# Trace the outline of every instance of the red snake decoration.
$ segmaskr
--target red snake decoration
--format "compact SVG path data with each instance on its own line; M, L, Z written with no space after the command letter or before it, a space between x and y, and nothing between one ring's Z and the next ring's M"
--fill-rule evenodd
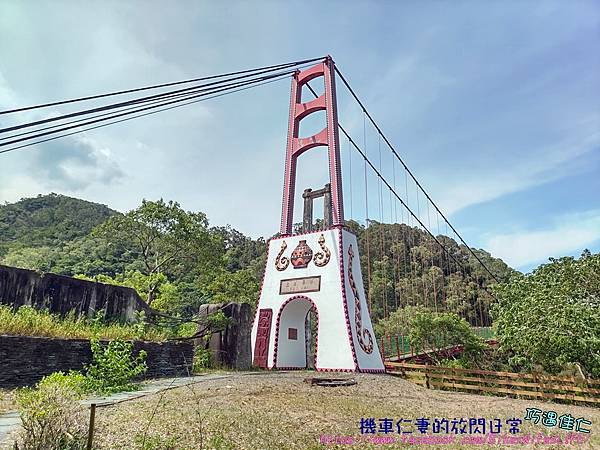
M315 254L314 259L314 264L318 267L322 267L326 265L330 260L331 254L330 250L326 247L325 243L325 239L322 233L318 240L318 242L322 251Z
M357 337L360 346L365 353L370 354L373 352L373 337L368 329L362 329L362 318L359 294L353 277L352 268L352 264L354 255L352 245L350 245L348 251L349 260L347 274L349 282L355 302L355 321Z
M287 247L285 240L282 243L280 251L277 256L275 262L276 269L279 271L283 271L288 267L289 263L289 258L285 257L282 257L283 254Z

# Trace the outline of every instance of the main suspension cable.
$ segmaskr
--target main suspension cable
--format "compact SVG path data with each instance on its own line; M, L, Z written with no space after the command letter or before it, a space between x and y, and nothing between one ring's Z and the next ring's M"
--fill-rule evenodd
M118 120L75 131L41 140L2 150L0 150L0 154L17 150L23 148L50 141L84 132L127 121L140 117L146 116L192 104L220 97L237 92L247 90L258 86L267 84L284 79L286 77L282 77L236 89L205 97L199 99L152 111L136 115L131 116Z
M202 81L233 76L238 75L251 73L269 69L274 70L297 66L323 59L323 57L291 62L251 69L249 69L222 74L191 79L142 87L133 89L124 90L102 94L42 104L2 111L0 111L0 115L25 111L72 103L126 94L148 90L156 89Z
M74 125L67 123L61 125L67 125L60 128L10 140L4 142L0 142L0 147L18 143L24 141L33 139L92 124L128 115L132 115L136 113L153 109L172 104L179 103L196 98L210 95L216 93L235 89L239 87L256 84L260 82L275 78L287 77L293 71L265 76L249 80L232 83L223 87L215 87L199 90L175 100L160 102L160 103L110 115L101 114L94 117L101 117L85 122L78 120L72 122L81 122Z
M66 119L83 115L90 114L137 104L143 103L161 98L167 98L172 95L196 90L213 86L217 87L224 84L251 77L251 76L260 75L274 71L276 69L270 69L248 75L248 74L195 86L185 88L126 101L75 112L63 115L44 119L0 129L0 133L4 133L47 123ZM281 73L292 73L296 70L289 70Z

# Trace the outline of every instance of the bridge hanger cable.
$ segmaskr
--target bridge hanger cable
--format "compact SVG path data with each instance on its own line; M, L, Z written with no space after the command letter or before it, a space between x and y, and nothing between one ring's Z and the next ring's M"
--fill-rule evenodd
M249 74L265 70L275 70L297 66L317 61L325 57L320 57L303 60L256 68L197 78L142 87L138 88L119 91L60 101L18 108L10 110L0 111L0 115L26 111L31 110L72 103L126 94L148 90L156 89L202 81L220 78L230 77L236 75Z
M33 139L92 124L149 110L158 108L172 104L181 103L188 100L238 88L243 86L254 85L267 80L286 77L293 73L291 70L283 73L273 74L248 80L231 83L223 86L219 86L208 88L198 90L170 101L152 102L150 106L131 108L125 108L116 114L106 113L69 122L54 126L42 128L32 131L34 132L41 131L43 132L6 141L4 141L17 135L10 136L0 139L0 147L6 146L24 141ZM43 131L59 126L63 127L50 131ZM31 132L20 133L20 135L30 134ZM88 120L85 123L81 120ZM169 97L168 100L173 97Z
M358 151L364 160L365 166L365 192L366 212L367 216L365 229L367 241L368 282L369 286L371 282L370 265L370 248L369 235L368 198L367 175L366 171L368 163L381 180L393 194L410 215L408 219L413 218L427 233L442 249L447 256L453 259L456 265L461 267L465 274L467 273L465 268L433 234L420 219L420 213L415 214L408 205L387 182L382 175L371 162L368 157L359 147L342 125L338 121L338 127L346 137L351 145ZM474 253L462 238L427 194L403 161L397 154L387 139L373 120L353 91L351 92L363 110L363 140L366 149L366 132L365 117L369 118L376 128L379 134L389 146L397 158L405 169L405 185L407 200L408 202L408 180L406 174L409 174L419 189L426 195L427 199L431 202L445 222L460 239L467 248L477 259L480 263L496 281L498 281L494 274L489 271L485 265ZM316 99L319 96L309 83L305 84ZM370 293L370 287L368 291L369 310L372 311ZM495 295L484 286L483 289L495 298ZM414 285L411 278L411 283L414 297ZM417 189L417 207L419 204L418 191ZM336 72L342 77L336 66ZM422 268L423 271L423 262L420 256Z
M460 272L466 274L467 270L463 265L433 234L424 224L417 213L417 216L408 205L390 185L352 138L342 125L338 121L338 127L363 158L365 165L365 185L367 181L366 169L368 164L381 180L394 195L400 203L407 211L409 220L414 219L427 233L442 249L449 259L453 260L456 266L460 268ZM432 203L436 210L444 220L445 224L450 227L456 237L455 242L460 240L493 278L498 281L494 274L490 272L482 261L477 256L467 244L429 196L383 134L379 128L350 87L345 83L352 94L359 104L363 109L363 139L366 144L366 132L364 122L365 116L369 118L376 128L379 134L388 145L405 170L405 185L407 200L408 202L408 179L406 174L409 174L417 186L426 196L428 200ZM367 220L366 224L367 242L367 254L369 251L369 239L368 228L369 224L368 213L368 206L366 206L367 210ZM319 96L308 82L306 85L316 99ZM481 287L494 298L496 298L494 294L485 286ZM365 186L365 200L368 205L368 188ZM414 297L414 285L411 278L411 283ZM371 300L369 297L369 310L371 310ZM367 263L370 263L369 255L367 255ZM343 78L336 67L336 72ZM418 201L418 190L417 192L417 203ZM370 295L370 288L368 292Z
M346 87L362 109L364 113L369 119L379 134L384 140L392 152L400 162L419 188L436 209L441 216L452 229L460 239L461 242L467 247L469 251L492 277L497 283L500 280L492 273L478 256L472 250L441 211L407 166L403 160L377 124L348 82L336 65L335 70Z
M367 252L367 292L369 313L372 313L372 280L370 247L369 230L370 226L369 221L369 212L368 207L369 203L368 198L368 179L367 164L365 159L364 164L365 197L365 215L366 219L365 224L365 228ZM363 114L363 144L366 152L367 152L366 139L366 130L364 116ZM351 143L352 141L349 135L347 136ZM312 91L312 87L308 89Z
M220 97L234 93L250 89L259 86L268 84L285 79L288 76L282 76L270 80L248 86L235 89L213 95L209 95L202 98L152 111L127 117L122 119L98 125L56 136L10 148L2 150L0 150L0 154L6 153L27 147L46 142L69 136L118 123L124 122L136 118L146 116L192 104Z
M390 189L396 198L406 209L418 224L447 254L467 273L467 271L459 260L453 255L449 251L425 225L420 218L419 215L414 213L414 212L394 189L378 170L365 153L355 142L341 124L338 123L339 128L342 132L349 140L362 157L365 163L365 167L369 166L374 173L378 176L388 189ZM488 290L487 286L482 286L483 289L495 298L494 294Z

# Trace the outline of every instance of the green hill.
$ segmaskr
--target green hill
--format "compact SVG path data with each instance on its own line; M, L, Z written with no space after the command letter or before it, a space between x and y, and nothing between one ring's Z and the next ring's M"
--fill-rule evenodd
M39 195L34 198L22 199L16 203L0 205L0 256L4 256L11 249L29 247L59 247L74 239L88 235L93 228L118 212L103 205L52 193L47 195Z
M455 311L475 324L488 324L491 298L484 288L498 281L506 282L515 271L482 249L470 249L446 236L436 236L437 240L444 243L447 253L423 230L403 224L382 224L371 220L368 227L349 220L346 224L358 237L365 288L372 302L371 316L376 321L400 307L418 305ZM148 275L141 251L134 240L119 240L91 231L117 213L106 206L57 194L48 194L0 206L0 264L71 276L78 274L90 277L107 276L122 279L141 273ZM200 246L214 257L214 263L209 266L182 260L176 262L173 271L165 270L164 274L177 292L167 294L186 303L189 297L202 298L204 294L225 300L243 295L256 301L264 264L265 239L254 240L228 227L207 228L205 239ZM478 261L482 260L494 275L490 275Z

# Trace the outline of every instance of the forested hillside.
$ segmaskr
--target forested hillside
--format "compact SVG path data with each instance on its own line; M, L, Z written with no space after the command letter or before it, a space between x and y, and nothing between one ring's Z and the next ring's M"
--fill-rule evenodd
M493 257L483 249L471 249L473 253L464 245L459 245L455 240L443 235L436 236L437 241L423 230L403 224L382 224L372 221L367 230L353 221L347 225L357 235L361 252L361 263L365 285L370 287L369 293L372 304L371 314L376 320L387 316L399 307L420 305L439 311L454 311L474 325L483 326L490 324L489 309L493 298L488 287L498 282L505 282L516 272L500 259Z
M0 255L2 264L125 285L133 287L154 307L174 314L193 315L200 303L234 300L256 304L264 263L266 244L263 238L254 240L229 227L211 227L205 214L184 211L176 202L146 201L139 207L125 214L117 213L106 206L55 194L51 194L0 206ZM492 285L495 281L466 247L445 236L436 237L450 249L452 257L444 253L441 247L423 231L403 224L380 224L372 221L368 229L354 222L349 222L347 226L357 234L361 252L363 276L372 304L372 315L375 321L387 316L399 307L410 305L422 305L434 309L454 311L474 324L489 323L488 311L491 298L482 287ZM514 271L502 261L481 250L473 250L499 280L506 281Z
M88 235L94 227L104 222L117 212L103 205L52 193L48 195L39 195L34 198L27 198L15 203L0 205L0 256L5 256L9 250L18 248L27 247L60 246L76 238Z

